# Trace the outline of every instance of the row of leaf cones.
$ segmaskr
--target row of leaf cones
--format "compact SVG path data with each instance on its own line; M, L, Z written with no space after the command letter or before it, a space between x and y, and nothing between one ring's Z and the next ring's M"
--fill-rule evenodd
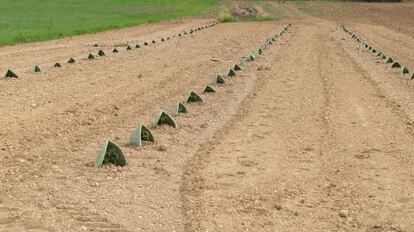
M211 83L205 86L202 92L204 94L210 94L217 93L213 86L218 85L225 85L230 78L237 76L237 72L241 71L243 66L250 62L253 62L256 58L262 54L264 50L274 43L278 37L280 37L287 32L291 24L284 26L282 30L266 39L266 41L253 51L242 57L239 63L234 65L227 71L225 75L216 75L211 82ZM155 129L162 125L167 125L177 129L179 124L173 119L182 113L188 113L187 106L189 104L200 102L205 102L202 96L194 91L189 91L186 95L183 101L177 102L173 107L171 114L163 111L159 112L155 118L151 129ZM96 157L94 167L101 167L107 164L112 164L118 166L124 166L127 164L126 159L120 147L115 143L110 140L106 140L102 146ZM133 146L142 146L146 142L155 142L155 138L149 127L145 126L144 124L140 123L137 128L135 128L129 139L129 144Z
M364 40L354 32L349 29L345 26L341 24L340 27L342 30L344 32L355 42L363 49L365 49L369 52L375 57L376 57L381 60L383 60L385 64L390 66L391 68L395 68L400 69L400 74L404 77L408 77L408 79L413 80L414 78L414 72L413 70L410 74L410 70L407 67L403 65L396 59L389 55L387 55L382 51L381 50L376 48L369 43Z
M218 22L214 22L207 25L190 29L187 33L187 31L180 32L171 36L161 37L160 42L164 42L173 38L180 38L184 36L192 34L195 32L209 28L214 26L218 24ZM128 43L125 48L126 52L135 48L140 48L144 46L149 46L152 44L156 44L158 40L153 40L150 42L146 41L141 44L137 42L134 44ZM99 49L96 54L90 53L85 57L89 60L95 60L97 57L106 56L105 50ZM10 69L5 71L3 78L20 78L15 72ZM40 65L32 65L31 71L36 73L40 73L41 71ZM76 63L76 58L70 57L64 62L67 64L72 64ZM53 68L61 68L63 64L59 62L57 62L50 66ZM119 48L114 48L110 51L115 54L120 52Z

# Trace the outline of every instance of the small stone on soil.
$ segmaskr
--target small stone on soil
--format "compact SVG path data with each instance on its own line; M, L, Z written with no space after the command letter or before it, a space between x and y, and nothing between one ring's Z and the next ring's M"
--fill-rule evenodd
M349 213L347 210L340 210L339 212L339 216L342 217L348 217Z

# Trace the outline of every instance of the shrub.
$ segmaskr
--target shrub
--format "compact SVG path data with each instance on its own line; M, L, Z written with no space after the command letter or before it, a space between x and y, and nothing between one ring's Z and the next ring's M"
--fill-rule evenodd
M221 23L230 22L234 21L234 19L230 13L226 12L220 12L219 15L219 20Z

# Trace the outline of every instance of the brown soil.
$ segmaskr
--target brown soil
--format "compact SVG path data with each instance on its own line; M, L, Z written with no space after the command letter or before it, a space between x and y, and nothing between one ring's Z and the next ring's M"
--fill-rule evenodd
M217 94L202 94L205 103L188 105L189 113L177 116L178 130L165 126L152 130L157 142L140 147L128 146L128 138L139 122L149 125L160 110L171 111L173 104L182 99L189 90L200 92L216 73L224 73L244 55L248 54L270 35L280 30L287 21L220 24L181 38L139 49L112 54L90 61L83 58L73 65L65 65L61 69L45 68L42 73L30 73L30 64L52 64L57 60L64 60L70 56L83 57L98 48L90 46L96 43L107 51L113 46L128 41L149 40L208 23L208 20L192 20L143 26L54 41L0 48L0 69L11 68L19 71L21 78L14 80L0 80L1 93L0 202L0 231L376 231L414 231L414 100L414 82L403 78L394 70L360 49L339 28L339 21L305 16L301 19L291 20L292 26L288 32L253 62L249 63L223 86L215 86ZM346 23L350 28L385 51L391 52L413 70L413 37L407 32L393 30L389 25L365 24L349 19ZM95 169L92 165L100 146L108 137L119 144L125 153L128 164L123 168L111 166Z

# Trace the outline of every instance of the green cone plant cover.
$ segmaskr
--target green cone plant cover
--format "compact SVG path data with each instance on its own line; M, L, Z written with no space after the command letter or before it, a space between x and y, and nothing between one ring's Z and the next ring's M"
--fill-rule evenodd
M409 73L409 70L404 66L402 67L401 68L401 74L403 75Z
M105 52L103 50L99 50L98 53L99 56L105 56Z
M236 72L232 69L231 68L228 72L227 76L229 77L234 76L236 76Z
M271 40L273 42L277 41L275 39L275 38L272 37Z
M164 42L165 41L164 38L161 38L161 41Z
M387 58L385 54L381 54L380 58L382 59L386 59Z
M219 75L217 75L214 79L212 83L215 84L225 84L225 81L223 77Z
M180 38L182 36L180 32L178 35Z
M140 48L140 46L141 45L137 44L136 43L135 48Z
M394 61L392 57L388 57L386 61L386 64L391 63L395 62Z
M187 109L186 109L185 105L180 102L179 102L175 104L172 111L172 115L174 116L178 116L180 112L181 113L187 113Z
M242 57L240 60L239 66L243 66L247 61L247 58L246 57Z
M119 51L115 48L111 51L114 53L118 53Z
M260 56L261 55L263 51L261 50L263 49L259 48L258 47L257 52Z
M399 62L397 61L396 61L392 63L391 67L394 68L400 68L401 66Z
M38 65L34 65L32 69L33 72L41 72L40 67Z
M162 110L157 116L153 124L154 129L155 128L160 125L166 124L172 126L173 128L177 128L177 125L173 118L164 112Z
M273 43L271 40L267 40L268 45L269 44L273 44Z
M211 87L207 85L204 89L203 92L204 93L215 93L216 91Z
M155 44L157 42L154 40L152 40L152 43Z
M250 61L251 61L255 60L255 56L251 54L249 56Z
M126 164L126 160L122 151L117 144L114 143L109 140L106 140L101 149L98 153L95 162L94 166L97 168L102 167L103 165L111 163L117 166L125 166Z
M134 131L131 136L129 141L131 145L143 146L142 145L142 141L146 141L153 142L155 141L154 137L149 129L142 124L140 124Z
M414 70L411 75L410 80L413 80L414 78Z
M58 67L56 68L61 67L61 64L57 62L52 66L54 67Z
M88 55L88 59L92 60L90 59L95 59L95 57L91 54Z
M126 50L131 50L132 48L132 46L128 44L126 48Z
M68 58L70 59L66 62L69 63L75 63L75 60L72 58Z
M235 64L233 69L237 71L238 71L242 70L240 66L236 64Z
M169 38L171 37L167 37L167 40L171 39Z
M4 77L9 78L18 78L18 77L13 71L9 70L7 70L4 75Z
M191 92L187 95L185 102L185 103L196 102L203 102L203 100L198 94L193 91L189 91Z

